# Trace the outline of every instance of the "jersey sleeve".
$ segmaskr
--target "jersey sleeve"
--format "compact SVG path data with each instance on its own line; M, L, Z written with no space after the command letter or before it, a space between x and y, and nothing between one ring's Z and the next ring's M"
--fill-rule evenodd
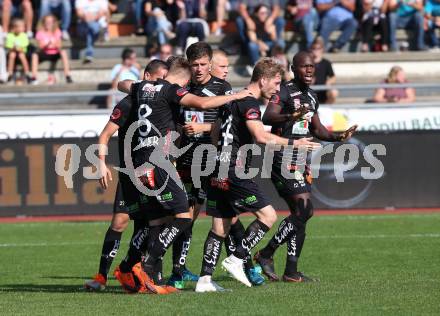
M128 119L130 114L131 104L131 97L127 96L118 103L114 108L111 115L110 116L110 121L114 123L120 127L124 125Z
M174 104L179 104L181 100L185 95L189 93L189 92L186 88L182 88L182 87L176 84L172 84L167 90L165 94L166 99L170 102Z
M280 88L280 91L272 96L269 102L270 103L273 105L277 105L281 107L282 108L287 104L288 100L288 93L287 89L283 83Z
M244 103L243 106L240 106L240 113L242 118L246 121L261 121L261 114L260 107L258 101L254 100L249 100Z

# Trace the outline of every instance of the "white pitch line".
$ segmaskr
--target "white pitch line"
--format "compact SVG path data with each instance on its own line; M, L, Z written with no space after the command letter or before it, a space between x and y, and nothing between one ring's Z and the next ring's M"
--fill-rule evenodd
M62 242L56 243L46 242L42 242L40 243L8 243L0 244L0 247L10 248L17 247L37 247L56 246L67 246L96 245L100 243L98 242Z

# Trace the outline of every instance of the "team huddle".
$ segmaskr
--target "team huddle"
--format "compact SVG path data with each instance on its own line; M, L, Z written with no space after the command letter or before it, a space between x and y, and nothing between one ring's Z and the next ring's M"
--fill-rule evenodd
M357 127L352 127L341 133L330 132L321 123L318 113L319 106L315 92L310 89L314 74L313 56L307 52L298 52L291 61L294 79L282 83L283 67L271 58L261 58L255 66L250 82L245 89L234 94L227 80L228 60L223 51L213 51L207 43L199 42L187 48L187 59L172 56L166 63L159 60L152 60L146 67L143 81L137 82L126 80L118 83L118 89L129 95L116 105L99 139L101 185L105 190L113 178L105 163L109 138L118 131L118 140L120 168L112 221L104 240L98 275L84 285L89 290L101 290L105 288L110 267L119 247L121 236L131 218L134 222L134 230L127 255L115 270L113 274L127 293L169 294L184 288L186 281L197 281L195 292L225 291L211 278L219 261L223 242L228 256L220 264L232 277L249 287L263 284L265 280L261 272L271 281L281 280L274 270L273 255L280 245L287 243L286 265L282 280L286 282L306 282L316 280L299 272L297 266L306 235L306 224L313 214L313 206L310 197L312 179L306 153L320 148L320 144L312 141L312 137L329 142L345 141L351 137ZM281 198L285 199L291 214L283 219L269 243L252 257L251 252L276 222L278 215L263 191L249 176L251 157L249 152L255 143L273 147L274 152L271 179ZM185 263L190 249L193 226L205 201L207 215L212 217L212 226L205 240L200 276L187 269ZM171 245L173 265L170 278L166 282L162 278L162 259ZM256 218L246 229L240 220L240 213L251 212ZM259 111L263 99L268 101L264 115ZM272 126L271 133L265 130L264 125Z

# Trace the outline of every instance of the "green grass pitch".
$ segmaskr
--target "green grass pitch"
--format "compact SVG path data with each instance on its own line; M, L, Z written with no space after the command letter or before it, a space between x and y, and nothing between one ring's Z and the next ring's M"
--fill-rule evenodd
M102 239L109 223L101 222L71 223L25 223L0 225L0 315L217 315L440 315L440 212L431 214L318 216L312 219L308 226L308 234L300 264L301 270L320 279L320 283L298 284L272 283L249 289L229 278L219 267L213 278L233 292L198 294L193 291L195 284L188 282L188 289L178 294L165 296L147 295L128 295L122 292L114 279L110 280L106 291L101 293L87 293L82 288L84 280L93 276L98 266ZM188 264L189 268L196 273L200 270L202 246L210 224L210 218L201 218L196 224ZM276 267L279 274L283 273L285 250L284 246L276 255ZM112 268L123 258L131 231L126 231L121 248ZM164 271L167 277L170 270L170 256L166 255ZM252 217L242 217L247 225ZM258 247L267 243L265 239Z

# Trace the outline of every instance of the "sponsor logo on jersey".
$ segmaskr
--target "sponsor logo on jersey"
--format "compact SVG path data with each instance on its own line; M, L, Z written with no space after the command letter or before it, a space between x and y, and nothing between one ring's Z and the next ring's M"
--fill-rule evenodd
M119 108L115 108L112 113L111 116L111 118L112 120L116 120L120 118L122 114L121 110Z
M245 116L247 120L255 120L259 119L261 114L259 110L257 109L252 108L247 111Z
M189 91L185 88L181 88L177 90L176 93L178 96L182 96L186 95Z
M293 97L297 96L302 94L302 92L298 91L297 92L291 93L290 96Z

